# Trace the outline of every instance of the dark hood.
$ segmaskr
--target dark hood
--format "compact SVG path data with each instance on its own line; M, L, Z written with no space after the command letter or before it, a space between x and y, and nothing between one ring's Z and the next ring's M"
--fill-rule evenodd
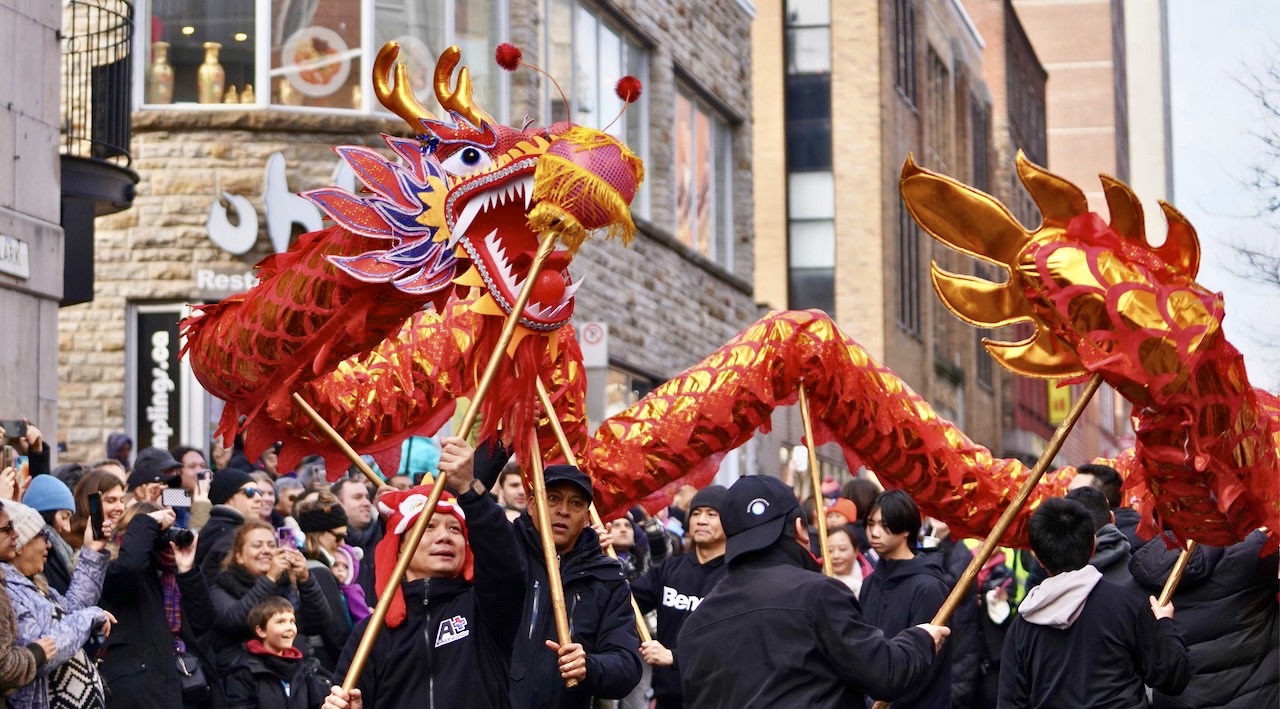
M1169 576L1181 550L1168 548L1163 538L1157 537L1134 552L1129 567L1134 580L1143 587L1152 591L1161 590ZM1179 586L1180 590L1193 589L1209 579L1224 555L1224 548L1199 545L1192 554Z
M1124 534L1113 524L1106 524L1096 534L1096 546L1094 555L1089 563L1100 570L1107 569L1118 563L1126 563L1130 555L1130 545Z
M952 585L944 568L944 555L936 549L922 551L912 558L905 560L899 560L881 559L875 570L876 575L883 573L883 583L887 587L915 575L926 575L936 577L948 586Z

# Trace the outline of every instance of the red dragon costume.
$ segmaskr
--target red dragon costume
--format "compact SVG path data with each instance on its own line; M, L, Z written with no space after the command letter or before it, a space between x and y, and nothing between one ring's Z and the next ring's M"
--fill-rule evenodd
M185 324L186 354L205 389L227 402L220 433L246 432L249 455L280 439L286 470L304 453L322 453L335 471L347 467L341 454L289 399L297 391L357 449L393 467L407 435L434 433L473 390L542 239L558 232L561 244L538 277L495 387L481 408L484 436L498 431L523 453L535 431L547 461L562 457L545 416L557 416L582 466L595 480L598 506L606 519L638 501L652 510L666 503L679 484L706 485L722 457L768 423L772 409L794 403L802 382L809 396L817 441L839 443L852 464L865 464L888 486L901 488L961 536L985 536L1028 472L1019 461L998 458L949 423L819 311L771 313L628 409L586 430L584 366L570 325L577 282L568 269L589 229L627 240L634 229L626 209L644 170L626 147L603 132L566 123L517 129L499 124L473 103L466 67L452 81L460 52L449 48L437 64L434 87L449 116L434 118L415 100L393 43L381 51L374 69L378 98L410 124L414 138L386 137L394 159L362 146L337 148L366 188L360 195L329 188L306 193L335 222L333 227L303 236L288 252L263 261L257 288L202 309ZM1165 206L1170 235L1158 249L1146 243L1141 206L1124 184L1104 178L1111 224L1089 212L1082 190L1019 157L1018 172L1043 213L1042 225L1027 231L995 198L906 162L901 191L915 219L936 239L1005 270L1008 280L998 284L932 269L935 289L957 316L985 328L1030 321L1036 333L1023 343L987 342L991 355L1018 374L1074 380L1098 373L1132 403L1137 445L1113 462L1139 497L1147 536L1166 528L1178 539L1229 545L1259 526L1280 530L1280 401L1249 386L1241 356L1222 336L1222 299L1195 283L1200 251L1194 230L1178 212ZM1038 500L1062 493L1070 471L1049 474L1010 531L1008 543L1025 544L1026 519ZM538 376L552 393L554 413L533 406Z

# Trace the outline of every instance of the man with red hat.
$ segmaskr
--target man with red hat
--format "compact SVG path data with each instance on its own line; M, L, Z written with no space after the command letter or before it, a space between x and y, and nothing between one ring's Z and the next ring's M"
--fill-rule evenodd
M512 649L524 600L526 568L513 530L500 507L473 474L473 449L460 437L444 438L439 467L447 488L416 550L402 549L402 541L425 506L431 487L421 486L385 494L379 500L380 511L387 516L386 531L375 552L376 591L383 593L399 554L413 553L405 578L388 611L385 628L380 633L355 688L348 694L335 685L325 703L326 709L354 709L366 707L448 706L452 708L508 706L507 683ZM335 669L334 680L344 678L369 619L356 626Z

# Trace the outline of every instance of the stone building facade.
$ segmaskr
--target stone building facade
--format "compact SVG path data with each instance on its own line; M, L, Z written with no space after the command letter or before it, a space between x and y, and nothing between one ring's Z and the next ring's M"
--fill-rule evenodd
M59 417L72 461L100 457L107 434L122 430L139 437L138 447L161 441L205 446L219 407L174 359L176 339L155 333L180 317L188 304L216 301L250 284L252 265L302 224L268 225L267 192L286 194L344 181L332 145L382 145L380 132L404 133L404 123L375 108L368 72L381 41L397 37L409 56L420 45L429 50L410 67L416 74L434 68L434 49L448 42L460 43L477 82L477 100L500 120L517 124L526 114L542 126L565 115L556 93L525 68L509 76L493 68L493 47L505 40L521 45L527 61L543 66L568 85L576 121L600 127L609 122L607 89L624 73L639 70L646 92L621 121L626 140L646 158L647 184L635 210L641 236L629 247L589 241L575 260L574 276L586 281L577 294L575 325L597 321L608 328L607 361L592 370L590 411L597 421L704 356L755 319L753 264L750 52L741 42L752 22L752 6L739 0L638 2L603 0L499 0L445 3L448 11L435 18L408 2L391 18L375 13L372 0L357 4L361 14L342 20L343 4L328 0L309 18L284 28L260 26L253 17L225 17L218 31L246 35L244 48L225 42L222 54L227 84L255 84L254 104L196 104L192 83L199 60L195 40L211 41L195 17L138 18L140 27L167 27L163 39L139 31L138 55L155 64L155 41L173 40L169 50L179 84L169 105L138 89L134 118L134 165L142 179L133 211L98 220L94 302L64 309L59 320ZM344 75L319 75L323 96L300 95L285 82L297 74L280 59L299 46L333 47L334 37L357 49ZM211 219L239 240L245 218L259 222L246 252L234 254L211 237ZM691 177L714 202L685 209ZM280 212L307 221L306 209L278 196ZM711 155L704 172L690 159L689 143ZM161 360L173 363L169 375L152 377ZM148 61L140 61L139 81L146 86ZM453 28L437 26L452 17Z
M24 60L7 62L0 69L0 133L0 245L0 312L4 312L5 346L0 348L0 374L5 382L0 388L0 419L27 418L47 435L56 437L57 359L57 308L62 296L63 232L60 223L58 147L60 118L57 88L60 82L58 31L62 23L58 5L37 0L0 0L0 28L6 53Z

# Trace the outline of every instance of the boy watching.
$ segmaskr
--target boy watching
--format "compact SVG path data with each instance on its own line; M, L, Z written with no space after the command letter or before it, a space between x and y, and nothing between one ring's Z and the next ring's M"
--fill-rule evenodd
M292 645L298 631L292 606L285 598L273 595L254 605L247 618L257 637L246 642L242 654L237 657L225 678L226 706L237 709L278 709L307 707L313 709L321 706L329 692L330 674L313 658L304 659L301 652Z
M1154 596L1149 598L1150 611L1142 607L1140 598L1103 579L1101 573L1088 563L1096 546L1091 514L1075 501L1060 498L1045 500L1030 518L1029 534L1032 552L1050 576L1024 598L1003 647L998 705L1001 709L1019 707L1148 707L1144 683L1172 696L1182 692L1191 677L1188 651L1172 620L1173 606L1159 606Z

